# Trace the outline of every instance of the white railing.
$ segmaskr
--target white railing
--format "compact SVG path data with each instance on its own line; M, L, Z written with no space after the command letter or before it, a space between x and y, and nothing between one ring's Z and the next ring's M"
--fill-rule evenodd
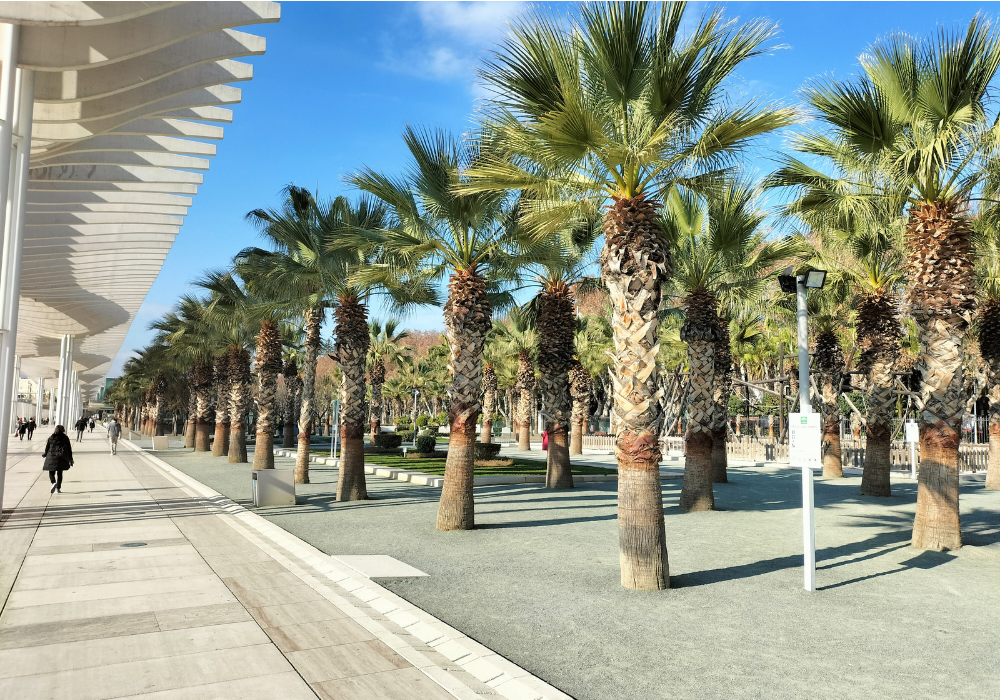
M988 464L989 444L982 444L960 443L959 448L959 471L971 472L986 471ZM841 444L842 456L842 464L846 467L863 468L866 440L843 440ZM911 471L911 451L909 445L902 441L896 440L891 442L890 451L890 460L891 468L906 471ZM917 444L914 449L918 470L920 462L920 448Z
M582 448L587 449L614 450L615 436L609 436L583 435L582 440Z

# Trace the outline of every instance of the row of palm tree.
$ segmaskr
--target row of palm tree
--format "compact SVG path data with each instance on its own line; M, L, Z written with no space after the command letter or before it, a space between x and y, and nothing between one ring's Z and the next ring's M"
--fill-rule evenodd
M268 245L242 250L228 270L208 272L198 283L205 295L187 297L155 327L160 336L127 367L120 395L153 389L153 421L162 417L168 389L159 374L185 375L189 388L190 441L207 452L213 387L216 395L216 453L246 461L245 424L251 392L255 399L254 469L271 468L283 345L295 351L285 383L286 402L298 411L297 483L309 481L309 438L316 424L316 370L328 308L335 322L330 350L340 377L342 455L337 500L365 499L364 434L376 435L386 414L403 415L420 389L426 403L446 399L450 439L436 528L449 531L474 528L474 443L489 440L495 415L504 404L523 447L528 447L533 403L538 399L550 440L546 487L573 488L571 454L580 453L587 414L608 411L618 465L621 585L646 591L670 586L659 464L663 432L687 412L686 463L680 503L683 511L714 509L714 484L727 481L726 436L734 383L787 371L779 354L792 338L791 307L773 282L785 265L829 269L828 288L812 296L815 393L825 424L824 476L841 477L839 437L842 399L850 391L863 391L867 437L862 493L889 496L889 447L901 395L919 408L922 463L912 544L927 549L959 548L958 443L968 392L962 353L978 341L993 401L989 488L1000 484L1000 307L996 196L998 135L989 88L1000 65L1000 37L981 17L963 33L926 39L893 35L864 53L858 78L812 82L805 90L806 110L733 95L726 87L745 62L771 49L777 26L763 19L740 23L713 9L689 26L684 3L585 4L568 20L535 8L518 20L484 63L480 75L491 94L475 131L461 139L439 130L405 129L407 162L400 175L361 168L346 179L360 196L328 199L289 185L278 209L257 209L246 216ZM368 310L376 295L393 314L430 303L443 306L443 343L415 358L397 321L369 321ZM808 117L813 125L795 136L777 171L756 183L747 173L744 154L760 139ZM577 297L597 290L606 296L606 314L578 315ZM772 192L788 196L776 218L763 205ZM913 366L906 366L909 323L919 350Z

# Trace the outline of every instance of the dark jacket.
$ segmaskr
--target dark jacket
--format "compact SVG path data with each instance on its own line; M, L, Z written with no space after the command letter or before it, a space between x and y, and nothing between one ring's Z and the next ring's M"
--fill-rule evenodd
M71 442L68 436L64 433L54 433L48 438L43 456L45 458L42 469L48 471L68 470L73 462Z
M81 418L76 422L75 426L78 431L86 429L87 425L87 421L85 419Z

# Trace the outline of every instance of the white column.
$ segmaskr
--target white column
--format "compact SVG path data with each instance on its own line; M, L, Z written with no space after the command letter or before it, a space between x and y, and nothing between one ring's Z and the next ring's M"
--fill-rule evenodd
M800 415L806 415L812 413L810 397L807 302L806 276L798 276L796 280L797 300L797 330L799 373ZM814 476L811 466L802 466L803 526L804 566L804 589L811 592L815 590L816 583L815 554Z
M37 381L37 393L36 404L35 421L37 425L41 425L44 399L44 378L39 377Z
M68 405L69 412L67 429L79 419L79 398L78 375L77 371L73 371L71 375L70 394Z
M16 385L13 374L17 327L17 313L20 282L25 200L27 191L27 181L34 88L34 75L32 71L19 71L17 67L19 28L11 24L1 24L0 39L4 42L0 52L0 152L0 230L3 241L0 265L0 377L2 381L0 407L0 426L10 426L12 413L12 400L16 399ZM7 453L10 430L1 430L0 435L0 504L3 498ZM19 137L16 152L13 147L15 131ZM25 104L17 105L21 97Z

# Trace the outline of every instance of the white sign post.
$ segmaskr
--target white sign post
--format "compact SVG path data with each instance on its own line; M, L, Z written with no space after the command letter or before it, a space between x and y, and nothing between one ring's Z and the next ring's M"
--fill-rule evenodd
M822 468L822 429L820 413L790 413L789 418L789 454L790 466L802 468L803 526L804 560L804 589L811 592L815 590L815 581L816 577L814 495L814 481L813 468Z
M919 427L917 423L910 421L904 424L905 428L905 440L910 444L911 470L911 479L917 479L916 446L919 442Z

